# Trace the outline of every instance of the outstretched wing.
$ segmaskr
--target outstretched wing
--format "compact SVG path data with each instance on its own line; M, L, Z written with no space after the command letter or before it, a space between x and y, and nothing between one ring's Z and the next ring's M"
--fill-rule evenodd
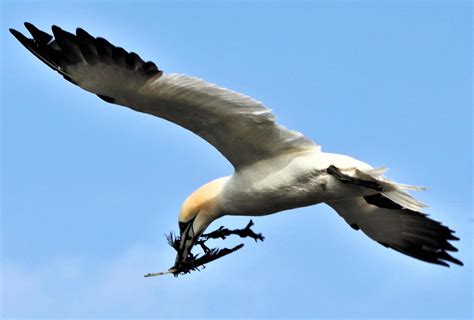
M122 48L114 46L101 37L93 37L78 27L75 35L65 31L56 26L51 27L54 37L30 24L24 23L34 39L28 38L16 30L10 29L11 33L29 50L42 61L69 81L88 91L96 94L105 101L129 107L134 110L157 116L175 123L195 133L211 144L227 158L236 169L264 159L270 158L283 152L297 152L319 147L299 132L289 130L275 122L275 117L263 104L247 96L217 86L196 78L178 74L165 74L152 62L145 62L134 52L129 53Z
M371 238L385 246L420 260L449 267L448 262L456 264L463 265L461 261L451 256L450 252L458 251L449 241L459 240L452 230L438 222L429 218L423 213L404 208L380 193L375 195L327 202L354 230L361 230Z

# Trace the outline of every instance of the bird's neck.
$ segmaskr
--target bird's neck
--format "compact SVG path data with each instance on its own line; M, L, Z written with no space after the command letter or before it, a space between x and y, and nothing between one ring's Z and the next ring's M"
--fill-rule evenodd
M219 199L222 191L226 183L230 177L226 176L212 181L202 186L192 193L185 201L182 206L180 213L180 221L187 221L193 218L197 213L211 216L216 219L221 214L219 208Z

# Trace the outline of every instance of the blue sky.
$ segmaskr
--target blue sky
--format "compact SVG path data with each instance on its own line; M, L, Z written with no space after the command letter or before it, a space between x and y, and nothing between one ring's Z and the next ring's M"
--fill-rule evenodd
M472 317L472 124L471 3L467 1L434 1L208 2L103 2L1 1L2 212L1 219L2 276L2 317L207 317L408 318L429 317L460 318ZM24 49L8 32L9 27L23 30L24 20L48 30L53 23L71 31L80 26L154 62L165 72L179 72L197 76L255 97L274 110L279 122L314 139L325 151L348 154L376 166L389 166L388 176L397 181L430 188L415 196L430 205L426 212L457 231L459 254L466 266L447 269L417 261L383 247L348 226L329 206L321 205L254 219L255 229L267 236L264 244L247 241L243 250L210 264L204 271L181 277L142 278L144 273L165 270L175 261L173 251L167 244L163 234L177 229L177 211L187 195L202 184L232 172L232 166L206 142L171 123L104 102L65 81ZM240 227L247 224L248 218L232 217L215 222L212 226ZM239 240L228 240L224 246L235 245Z

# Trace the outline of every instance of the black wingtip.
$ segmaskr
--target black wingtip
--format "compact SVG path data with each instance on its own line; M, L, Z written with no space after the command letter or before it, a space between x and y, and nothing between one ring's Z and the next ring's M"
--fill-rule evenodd
M463 266L463 262L455 258L448 254L449 253L444 252L441 256L441 258L445 260L460 266Z
M62 37L61 36L66 32L58 26L56 25L52 25L51 28L53 34L56 40L59 40L57 39Z
M82 37L93 38L88 32L83 29L79 27L77 28L76 29L76 34L78 37Z
M443 261L438 261L433 263L444 267L450 268L451 266L447 263Z
M24 22L24 25L27 30L33 35L38 29L32 24L28 22Z
M161 76L162 72L156 66L153 62L146 63L134 52L129 53L120 47L116 47L104 39L99 37L95 38L81 28L76 28L76 34L66 31L56 25L51 26L52 34L42 31L29 22L24 22L24 26L28 30L32 37L26 33L24 34L12 28L9 28L10 33L28 50L39 59L50 67L64 76L67 80L77 85L72 76L68 74L66 70L72 65L85 63L92 66L99 62L120 67L125 67L138 74L144 76L145 80ZM114 102L111 98L104 96L102 98L109 102Z
M16 39L24 46L35 54L31 47L33 40L28 38L20 32L14 29L10 28L9 30Z
M52 39L53 37L49 34L39 29L35 26L29 22L25 22L24 24L26 28L36 41L41 45L45 45L49 43Z
M62 30L61 28L55 25L52 25L51 28L53 34L56 39L58 38L58 34L60 34Z
M11 28L9 28L10 33L14 36L19 40L21 39L18 39L22 36L23 36L20 32L15 29Z

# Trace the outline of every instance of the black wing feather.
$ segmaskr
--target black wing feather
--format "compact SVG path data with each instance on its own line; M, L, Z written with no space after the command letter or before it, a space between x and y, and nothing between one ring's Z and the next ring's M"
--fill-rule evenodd
M113 45L103 38L99 37L95 38L81 28L77 28L76 34L71 33L63 30L57 26L52 26L53 36L39 29L30 23L26 22L25 26L33 38L27 38L26 36L14 29L9 29L15 38L37 57L51 68L58 72L71 82L76 83L67 72L68 68L74 65L82 63L92 65L99 63L103 63L127 68L133 70L143 70L143 72L148 78L161 76L162 72L152 61L145 62L135 52L129 53L124 49Z
M373 195L328 203L353 227L356 226L371 238L388 248L390 248L417 259L444 266L449 266L448 262L463 265L461 261L451 256L450 253L459 251L449 241L460 240L454 235L454 231L443 225L439 222L429 218L427 214L407 209L387 198L381 193Z

